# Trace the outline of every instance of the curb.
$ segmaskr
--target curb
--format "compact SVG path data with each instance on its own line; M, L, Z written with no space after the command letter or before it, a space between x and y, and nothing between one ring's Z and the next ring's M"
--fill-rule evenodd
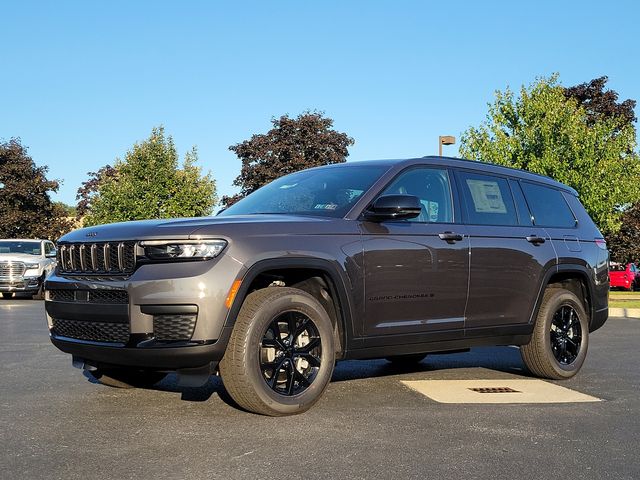
M609 308L609 317L624 317L631 318L640 319L640 308Z

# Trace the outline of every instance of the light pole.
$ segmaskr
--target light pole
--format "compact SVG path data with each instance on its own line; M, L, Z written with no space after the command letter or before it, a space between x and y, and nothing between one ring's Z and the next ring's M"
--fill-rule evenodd
M455 144L455 137L453 136L439 136L439 156L442 156L442 146L445 145L450 145Z

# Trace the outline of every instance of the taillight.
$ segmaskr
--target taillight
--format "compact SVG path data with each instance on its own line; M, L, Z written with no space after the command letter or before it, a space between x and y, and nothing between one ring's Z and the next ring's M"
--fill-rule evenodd
M594 240L595 244L601 249L606 251L607 247L605 239L601 238L595 238Z

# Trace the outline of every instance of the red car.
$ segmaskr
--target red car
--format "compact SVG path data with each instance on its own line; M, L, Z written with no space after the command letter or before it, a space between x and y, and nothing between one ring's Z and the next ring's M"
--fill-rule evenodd
M640 271L634 263L630 263L625 266L625 265L617 263L611 263L609 272L610 284L610 288L622 288L630 291L635 290L640 287Z

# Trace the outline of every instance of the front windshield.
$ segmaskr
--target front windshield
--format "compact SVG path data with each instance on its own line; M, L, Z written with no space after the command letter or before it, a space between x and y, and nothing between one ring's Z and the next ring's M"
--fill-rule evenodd
M220 216L259 214L289 214L332 217L337 218L344 217L357 201L389 167L385 165L372 165L360 166L347 165L314 169L297 172L278 179L264 186L222 212Z
M11 253L16 254L20 254L41 255L41 246L40 242L34 241L0 241L0 254L6 254Z

